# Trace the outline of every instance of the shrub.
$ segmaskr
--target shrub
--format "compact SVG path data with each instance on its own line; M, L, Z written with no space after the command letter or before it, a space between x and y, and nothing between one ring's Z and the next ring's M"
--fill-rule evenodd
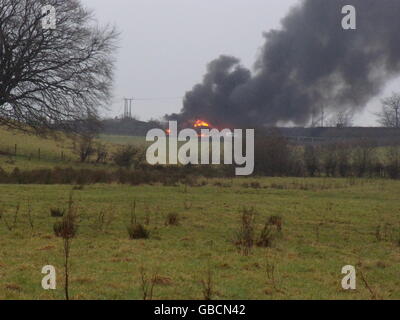
M400 147L398 146L392 146L388 148L387 155L386 154L388 164L387 167L388 174L391 179L396 179L400 178Z
M263 130L257 130L256 133L254 149L255 171L256 174L268 176L287 176L291 174L290 170L291 166L291 151L288 140L285 137L281 136L279 132L271 129L270 132L263 132Z
M76 137L74 137L73 144L73 150L79 157L81 163L86 162L95 152L94 144L95 134L91 133L86 133L79 135Z
M150 234L149 232L142 224L138 223L134 223L127 227L127 229L129 236L130 239L148 239Z
M371 169L375 160L376 152L376 147L373 141L363 140L358 143L358 146L354 150L354 155L353 162L355 174L359 177L363 177L370 173L371 173Z
M66 211L58 208L51 208L50 211L51 217L63 217L65 212Z
M237 231L236 236L235 243L237 247L243 255L248 255L250 252L254 244L255 220L256 213L254 208L246 209L248 208L243 208L242 213L239 230Z
M268 222L271 226L272 225L276 226L277 229L280 233L282 230L282 228L283 220L281 216L274 215L269 217Z
M137 167L144 159L145 153L143 149L143 148L135 146L128 145L128 146L121 147L118 151L114 153L113 158L115 164L121 167L128 168Z
M147 275L147 273L143 265L140 269L140 274L141 288L143 300L152 300L153 296L154 288L158 281L159 277L158 273L154 271L154 273L151 277Z
M64 220L55 223L53 227L54 232L57 237L60 237L64 239L70 239L75 237L78 229L78 227L73 216L69 214L68 214L62 219Z
M276 225L274 225L268 222L266 222L257 241L257 246L267 248L273 247L275 240L280 236L281 232Z
M0 220L2 219L6 226L9 231L11 231L16 228L17 224L17 221L20 208L20 207L19 203L16 207L16 210L14 211L14 215L12 224L8 222L5 215L4 214L3 208L0 208Z
M75 237L78 229L78 226L76 220L77 216L75 206L74 208L74 203L71 192L69 199L68 205L68 209L66 213L62 212L63 217L61 221L54 223L53 228L55 235L64 239L64 240L68 240ZM58 210L54 210L54 213L60 214L61 211L57 209Z
M183 182L185 185L186 186L194 187L199 185L198 179L199 178L193 175L188 175L184 178Z
M179 214L175 213L169 213L166 218L166 225L174 226L178 226L179 225L179 221L180 219Z
M109 208L101 210L98 215L93 225L93 228L98 231L106 233L109 228L111 224L114 220L115 216L114 212L116 211L114 209L111 205Z
M320 165L319 161L319 157L317 148L313 145L306 145L304 151L304 160L305 164L308 174L310 177L314 177L317 173L319 170Z
M257 246L267 248L272 247L274 244L275 240L281 236L282 228L282 217L274 215L269 217L263 228L257 241Z
M202 287L202 291L204 300L209 301L211 301L215 292L214 285L213 273L211 268L210 263L209 263L207 271L207 275L206 279L202 279L201 281Z
M340 143L337 148L337 159L338 163L337 165L338 167L338 171L341 177L348 177L351 172L351 165L350 161L351 155L351 150L350 145L344 143Z
M96 163L105 163L108 155L107 146L104 144L100 142L97 142L95 150L96 152Z
M335 144L327 144L323 146L321 156L323 160L323 168L327 177L335 177L338 164L338 162L337 149Z
M261 184L258 182L251 182L250 185L251 188L258 189L262 188Z

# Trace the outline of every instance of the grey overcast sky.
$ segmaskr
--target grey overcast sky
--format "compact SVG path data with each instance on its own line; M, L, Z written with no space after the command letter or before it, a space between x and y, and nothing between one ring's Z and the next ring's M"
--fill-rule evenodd
M243 65L251 69L260 47L263 43L262 32L280 27L280 21L298 0L129 0L81 0L85 6L94 10L99 24L115 24L121 33L120 47L117 58L117 67L115 75L114 101L106 115L115 116L123 113L123 97L145 99L134 102L133 113L141 119L159 118L167 113L178 112L182 106L181 97L197 83L201 80L205 72L207 63L223 54L233 55L241 59ZM380 109L379 97L369 103L363 114L355 115L355 125L376 125L374 113ZM385 90L384 95L389 94L398 87L398 81L393 81Z

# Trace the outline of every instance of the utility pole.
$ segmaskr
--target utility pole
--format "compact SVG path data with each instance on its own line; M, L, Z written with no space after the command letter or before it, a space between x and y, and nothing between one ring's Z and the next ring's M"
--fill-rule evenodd
M132 98L124 98L124 113L123 118L126 119L131 119L132 117L132 103L134 99Z
M321 116L322 114L321 119L321 127L324 127L324 118L325 114L324 110L324 106L321 106Z

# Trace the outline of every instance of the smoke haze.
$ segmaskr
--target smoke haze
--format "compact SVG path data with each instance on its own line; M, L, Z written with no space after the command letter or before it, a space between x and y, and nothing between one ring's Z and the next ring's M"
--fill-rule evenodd
M183 108L180 114L167 115L168 119L183 121L202 118L218 126L246 126L273 125L284 122L291 122L296 125L303 125L309 122L313 113L318 113L323 107L326 112L346 110L360 111L370 100L381 92L387 82L400 74L400 43L398 39L400 28L400 0L304 0L283 19L281 29L270 31L264 34L265 41L252 71L241 66L239 60L230 56L221 56L209 64L202 83L195 85L191 91L186 93ZM341 22L344 16L341 12L344 5L354 5L357 11L357 30L343 30Z

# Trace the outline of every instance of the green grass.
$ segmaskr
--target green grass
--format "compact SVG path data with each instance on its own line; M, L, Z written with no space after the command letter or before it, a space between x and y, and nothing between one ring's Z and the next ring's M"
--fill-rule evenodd
M37 159L39 155L39 148L40 150L40 155L42 160L58 160L61 156L62 151L65 157L69 158L73 157L72 146L72 140L61 134L56 138L52 137L42 137L35 135L25 134L20 132L7 129L0 127L0 150L14 155L15 151L15 146L17 146L17 155L27 157L31 156L33 158Z
M89 163L80 163L78 154L74 150L72 139L62 134L55 136L50 136L46 137L27 134L16 131L10 130L0 127L0 168L7 171L11 171L17 167L21 169L27 170L49 168L56 167L93 168L94 164L91 163L95 156L93 156L89 159ZM118 143L112 143L111 138L108 142L105 135L98 139L106 144L110 156L116 150ZM109 159L106 167L116 168Z
M240 179L209 179L203 187L167 187L158 185L134 187L118 185L91 185L73 193L79 216L78 236L72 241L70 294L73 299L141 299L140 268L144 268L148 274L158 273L158 283L154 290L154 299L203 299L201 281L206 279L209 265L213 273L214 299L370 299L372 295L361 278L361 270L374 294L383 299L400 299L400 237L399 204L400 182L374 179L346 179L320 178L316 179L286 178ZM62 240L54 236L53 225L59 218L50 217L50 208L66 208L72 186L0 185L0 208L3 215L0 221L0 299L63 299L63 267ZM58 166L93 167L92 163L80 164L72 149L72 140L65 138L56 140L27 135L0 129L0 150L12 153L17 143L17 156L0 155L0 167L8 171L18 167L25 170ZM257 234L270 215L280 215L283 219L283 235L272 248L254 248L248 257L239 253L233 242L244 206L256 208ZM145 240L130 240L127 231L133 199L137 201L137 216L140 223L149 220L150 239ZM357 267L357 291L344 291L341 287L342 267L349 264ZM49 264L57 268L57 291L46 291L41 288L42 267ZM144 137L100 136L100 140L106 142L111 152L121 144L144 144ZM175 227L164 224L169 213L179 213L179 224ZM15 209L18 203L21 207L14 227L11 231L6 227L13 222ZM267 265L275 267L275 283L267 275ZM108 223L99 231L99 215L103 212ZM388 230L379 242L376 233L379 226ZM32 209L33 229L29 225L28 203ZM61 161L61 151L68 161Z
M207 185L202 187L185 187L99 185L87 186L81 191L73 191L80 221L78 235L72 240L70 296L74 299L141 299L139 268L144 267L148 273L159 272L159 281L154 290L154 299L203 299L201 281L206 278L209 264L214 274L215 299L371 299L371 294L358 275L357 291L344 291L341 287L342 267L349 264L362 271L369 285L381 299L400 299L400 246L396 242L400 236L399 203L400 182L375 180L265 178L256 180L240 179L209 180ZM67 206L71 186L0 185L1 202L4 212L0 224L0 299L63 299L63 273L62 240L53 235L52 227L57 218L50 217L50 208ZM257 208L257 234L269 216L280 215L283 219L283 235L273 248L254 248L249 256L240 255L232 242L239 224L242 206ZM130 205L135 198L137 202L137 217L141 223L150 217L149 229L151 233L149 240L129 240L126 227L130 219ZM41 289L41 268L49 263L57 268L57 290L49 292ZM390 224L393 240L378 241L375 234L377 225ZM106 217L112 221L106 230L100 231L96 222L101 210L105 210ZM4 215L9 223L13 221L15 207L19 202L21 206L15 230L9 231L4 222ZM174 211L180 215L180 224L176 226L165 226L166 215ZM274 286L267 276L267 263L276 267ZM27 212L28 201L32 208L34 228L30 227ZM249 188L244 184L258 181L262 188Z
M129 136L110 135L106 135L102 134L99 136L100 140L114 144L123 145L129 144L136 145L141 145L146 144L146 142L145 137Z

